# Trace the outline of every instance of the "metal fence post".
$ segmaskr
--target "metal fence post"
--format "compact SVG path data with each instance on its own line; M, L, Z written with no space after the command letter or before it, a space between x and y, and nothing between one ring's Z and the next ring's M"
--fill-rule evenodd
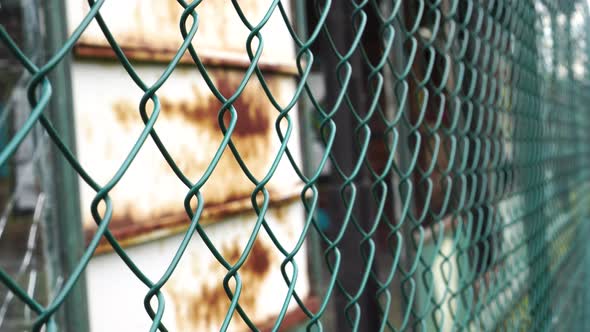
M79 187L77 175L55 146L51 144L48 148L50 183L47 189L50 207L48 216L49 220L50 242L56 255L55 259L59 265L54 273L67 277L70 271L76 266L84 248L84 243L79 202ZM72 150L76 152L72 95L72 91L68 56L50 74L53 92L49 109L47 114L64 141ZM64 0L56 1L43 1L43 8L45 35L45 47L48 58L57 50L62 47L68 37L65 16L65 5ZM82 275L64 303L62 317L65 331L89 331L86 295L86 285L84 275Z

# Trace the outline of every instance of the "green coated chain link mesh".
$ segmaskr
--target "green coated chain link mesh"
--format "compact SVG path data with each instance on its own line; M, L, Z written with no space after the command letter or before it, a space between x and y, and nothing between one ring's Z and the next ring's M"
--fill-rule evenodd
M310 330L447 330L560 330L585 330L590 263L586 236L590 234L590 92L590 18L587 3L570 0L319 0L306 2L307 23L298 27L280 0L271 1L266 14L260 22L249 22L236 0L230 1L250 35L244 43L251 61L235 94L223 96L191 41L199 28L198 7L205 1L177 2L183 9L177 37L184 41L155 84L146 84L111 33L99 11L105 0L88 0L90 10L62 47L41 64L26 56L3 25L0 29L1 44L30 74L27 97L32 111L26 120L0 148L0 166L7 163L34 128L40 125L84 183L97 192L90 208L98 228L73 271L47 303L31 297L15 276L0 268L0 282L36 315L32 330L60 330L56 315L89 263L101 239L105 238L118 256L148 289L143 302L153 330L164 331L165 300L161 290L174 272L190 241L202 241L227 272L222 285L231 304L219 327L227 331L232 319L242 319L251 330L258 330L239 300L244 286L239 273L260 233L267 233L284 258L280 269L289 291L271 329L278 331L294 299L307 318L301 323ZM53 96L49 74L69 53L92 21L97 22L124 70L144 93L138 109L145 126L132 149L108 183L97 183L79 162L45 112ZM186 197L179 197L191 222L166 272L157 280L148 279L108 229L116 203L108 194L117 187L147 140L152 140L175 175L186 187ZM214 96L224 105L218 111L219 129L224 136L206 172L198 180L185 176L154 129L162 109L158 93L186 53ZM227 261L208 237L206 226L199 224L205 203L201 192L224 153L232 155L255 187L251 194L251 209L258 215L247 245L234 265ZM259 81L266 97L276 109L276 138L281 146L265 176L257 178L243 161L231 138L241 111L234 104L251 78ZM300 198L308 214L295 248L284 248L265 219L271 196L266 186L274 176L280 160L287 158L304 185ZM287 26L297 50L298 82L290 103L282 106L268 87L259 63L263 49L283 46L265 43L260 32L273 13L279 13ZM306 111L304 122L324 147L312 168L298 164L287 145L293 132L292 112L297 103ZM310 260L319 257L324 268L313 286L320 305L310 309L295 289L298 268L294 258L311 237L322 252L309 252ZM331 221L335 231L327 232L319 216L322 200L336 198L342 209ZM325 74L327 91L322 100L311 85L310 74L318 68ZM355 271L361 275L352 282L345 266L352 250L361 256ZM335 170L328 181L337 195L331 195L321 173L328 163ZM329 316L338 327L329 326Z

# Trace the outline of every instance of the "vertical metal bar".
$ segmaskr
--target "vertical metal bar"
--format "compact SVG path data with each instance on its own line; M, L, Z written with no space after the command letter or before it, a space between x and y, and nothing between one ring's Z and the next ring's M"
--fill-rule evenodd
M590 72L588 72L590 65L590 3L587 2L583 7L583 11L585 20L584 22L585 44L584 52L586 57L585 66L585 78L586 83L590 77ZM590 252L586 249L583 254L584 276L581 282L583 285L587 285L590 281ZM590 218L589 212L590 208L588 205L584 211L584 220L582 220L582 232L580 232L578 236L580 237L579 241L583 241L585 243L587 234L589 229L587 225ZM583 286L581 291L582 295L582 308L587 308L590 303L590 290L587 286ZM580 326L590 326L587 313L580 309ZM590 142L583 141L579 144L589 144ZM588 202L590 201L588 198L583 198ZM582 248L588 248L587 245Z
M50 235L49 241L56 241L53 249L57 250L58 272L65 278L73 270L82 254L84 247L79 199L79 188L77 175L54 145L48 147L49 171L51 184L47 190L50 203L48 218L49 228L54 233ZM70 60L67 56L50 74L53 91L49 109L47 113L64 142L74 151L76 151L74 122L70 68ZM66 22L64 16L66 12L64 0L56 1L43 1L44 26L46 35L45 46L49 57L63 46L68 36ZM63 307L64 331L89 331L89 323L86 296L86 283L83 274L68 296Z

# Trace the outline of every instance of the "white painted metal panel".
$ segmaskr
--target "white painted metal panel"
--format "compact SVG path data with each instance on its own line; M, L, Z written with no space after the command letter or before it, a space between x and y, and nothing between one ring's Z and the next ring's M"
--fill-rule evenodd
M166 308L163 321L170 331L218 331L229 307L230 302L223 290L222 281L227 272L215 259L199 237L195 235L177 269L163 290L166 300ZM93 258L88 268L87 277L91 316L92 331L146 331L152 322L143 307L143 299L148 290L113 252ZM280 265L285 258L274 246L266 233L262 230L255 243L249 259L240 271L243 287L239 302L252 320L258 323L274 318L285 301L288 288L281 275ZM242 251L255 222L255 215L248 214L229 218L206 227L207 233L225 258L233 263ZM181 240L180 235L128 248L127 252L142 270L153 280L157 280L167 267ZM267 220L275 235L287 250L292 250L302 230L303 210L299 203L288 203L283 206L271 209L267 215ZM296 288L299 296L306 298L309 294L309 285L305 245L295 258L298 269ZM237 314L233 317L229 331L248 330ZM291 299L290 309L295 309L298 305Z
M111 178L131 149L144 126L139 114L139 101L143 93L117 64L99 64L76 62L73 67L73 83L79 159L89 174L103 185ZM209 90L199 73L194 68L182 67L177 69L157 94L163 106L155 127L167 149L180 168L192 182L196 182L204 173L221 143L223 136L217 119L220 104ZM138 238L146 238L146 233L163 232L189 223L182 203L189 190L174 174L150 137L126 174L110 194L114 208L111 230L123 240L133 242ZM232 138L244 162L259 180L268 172L280 148L280 141L274 127L278 112L269 102L256 78L252 78L243 94L234 105L238 114L237 125ZM205 206L204 219L230 213L252 210L250 196L255 187L240 168L228 147L213 174L202 189ZM301 187L299 180L287 158L283 156L278 169L267 187L271 202L280 202L298 195ZM233 94L244 74L238 70L211 69L211 75L221 91L228 97ZM268 75L266 81L281 104L286 105L292 97L295 82L290 76ZM81 183L81 190L84 224L89 237L95 227L89 208L96 193L88 186ZM288 144L296 160L300 160L296 107L291 110L293 130ZM154 82L163 70L160 65L143 65L137 67L139 75L147 82Z
M125 1L106 1L101 8L100 12L120 46L132 57L153 60L162 60L172 57L183 41L179 26L183 8L174 0L127 0ZM192 43L203 60L218 64L248 64L247 41L250 31L238 15L231 1L223 0L207 0L201 2L195 10L199 18L199 27ZM293 43L284 41L291 38L287 27L277 7L271 15L267 23L260 31L264 49L260 62L278 68L295 68L295 51ZM85 32L79 42L80 48L78 54L93 55L106 54L99 49L109 52L110 48L97 23L93 22ZM256 26L264 17L272 4L272 0L242 0L237 2L251 25ZM86 0L69 0L68 5L68 17L70 30L74 30L90 8ZM288 15L291 16L289 1L283 1L283 5ZM259 41L255 37L251 47L255 51ZM187 30L191 27L192 20L187 21Z

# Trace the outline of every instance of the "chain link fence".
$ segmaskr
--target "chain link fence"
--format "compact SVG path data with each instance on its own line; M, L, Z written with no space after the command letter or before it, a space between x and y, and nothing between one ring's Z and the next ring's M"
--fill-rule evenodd
M108 247L144 287L143 306L151 331L168 331L166 287L182 262L191 243L198 242L224 271L220 296L228 301L217 321L209 322L218 330L237 330L236 320L248 330L285 330L291 311L299 312L298 326L313 331L585 330L590 264L587 242L590 202L590 93L590 15L587 2L570 0L447 0L253 1L263 14L253 20L243 2L231 1L230 13L247 32L239 45L247 58L234 90L219 82L219 70L200 46L199 30L208 31L205 6L214 0L168 2L178 12L176 46L155 76L142 77L141 54L129 52L109 21L106 0L88 0L84 14L64 40L41 60L23 40L30 30L15 29L8 2L0 7L3 68L2 103L15 99L19 92L28 105L20 108L0 105L0 242L1 252L0 328L11 330L84 330L68 319L68 301L76 296L97 248ZM70 109L51 103L63 93L64 79L53 75L69 64L75 48L89 41L85 37L91 29L103 35L104 46L128 79L128 89L142 90L132 107L142 126L129 150L106 181L96 179L78 155L92 155L99 164L98 151L73 146L71 133L63 129ZM129 253L128 245L116 232L117 190L123 190L147 144L154 144L168 174L185 189L173 199L183 207L187 219L174 253L157 278L150 277ZM213 124L216 134L209 142L192 141L188 154L196 153L207 144L216 146L201 173L190 176L157 126L173 110L169 99L161 96L170 78L181 66L202 78L208 96L216 101ZM247 210L256 215L247 230L245 245L231 259L217 246L203 221L212 195L206 188L225 163L228 157L240 167L233 171L249 183ZM279 270L285 290L271 320L262 323L252 318L246 303L249 284L246 267L258 254L257 239L264 236L281 255ZM271 143L278 147L262 171L252 166L241 143L242 131L261 124L260 119L247 129L241 125L251 112L244 100L249 82L260 85L255 98L271 104ZM305 210L293 242L286 246L269 216L273 198L282 194L271 185L285 163L291 171L290 179L301 183L296 198ZM74 172L93 197L80 208L97 225L76 250L56 239L83 237L80 228L58 228L83 218L63 218L59 207L76 205L80 194L60 191L63 181L46 181L60 172ZM269 53L292 49L294 85L288 96L279 96L264 59ZM37 252L40 247L67 257L62 272L46 266L53 258ZM14 209L23 193L18 184L34 178L40 179L21 209ZM44 10L45 21L29 16L24 22L48 22L66 14L63 5ZM310 268L312 302L296 287ZM32 155L40 171L23 169L21 154ZM276 39L267 25L278 20L288 34ZM63 163L45 166L45 148ZM58 211L44 214L47 199ZM40 2L22 2L35 13ZM60 31L48 29L44 37L50 39ZM26 325L6 323L22 316ZM309 267L297 262L302 255L308 257ZM221 185L229 190L235 183L226 180ZM106 130L95 135L106 137L115 134Z

